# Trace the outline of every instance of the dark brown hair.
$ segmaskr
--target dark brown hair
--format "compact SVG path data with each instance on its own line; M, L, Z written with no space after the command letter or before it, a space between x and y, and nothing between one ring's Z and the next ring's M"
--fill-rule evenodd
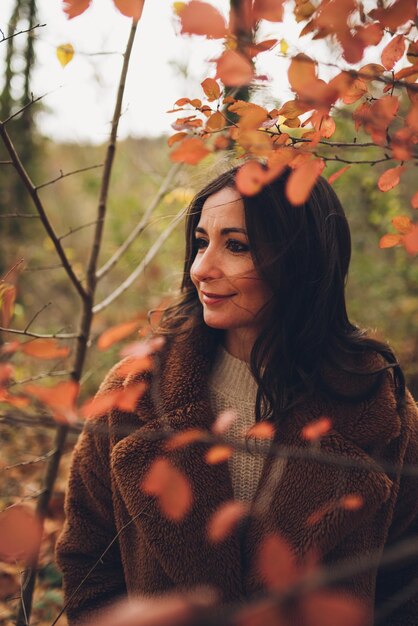
M254 196L243 196L247 232L254 263L260 275L274 293L263 312L264 319L268 320L253 346L250 359L251 370L258 384L256 407L256 419L276 419L319 387L325 392L335 396L328 387L323 372L324 362L350 373L373 375L376 383L377 374L389 368L393 369L398 402L403 402L405 390L404 375L391 349L385 344L369 337L348 319L345 300L345 287L351 255L351 242L349 226L342 206L333 189L324 178L319 177L307 201L299 206L292 205L286 197L285 189L290 170L286 170ZM186 221L186 251L180 300L176 304L168 308L162 318L162 331L171 334L183 333L203 323L202 308L190 276L190 269L197 251L195 233L204 202L208 197L226 187L235 187L235 179L238 168L234 168L217 177L196 195L188 209ZM355 355L373 351L384 357L384 365L377 370L366 372L352 369ZM360 400L358 396L343 397L347 401ZM368 386L368 393L377 388L374 384ZM212 335L221 339L222 330Z

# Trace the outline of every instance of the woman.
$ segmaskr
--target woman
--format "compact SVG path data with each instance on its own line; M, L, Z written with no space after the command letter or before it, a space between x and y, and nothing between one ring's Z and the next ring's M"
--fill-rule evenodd
M141 377L151 383L132 414L115 410L88 424L76 448L69 485L66 526L58 546L58 560L62 570L71 623L127 593L147 596L204 585L214 587L224 602L241 601L264 590L265 578L259 556L265 537L275 533L286 541L300 567L314 555L327 567L349 558L355 563L370 554L368 565L351 569L346 578L340 576L334 586L362 601L372 624L374 608L393 625L418 625L418 596L411 586L418 573L417 558L384 568L376 556L418 530L418 481L405 471L418 460L418 421L415 403L405 389L403 373L389 347L368 337L347 319L344 292L350 257L350 233L343 209L331 187L320 177L305 205L292 206L285 197L287 170L253 197L242 197L235 188L236 168L218 177L197 195L187 212L185 272L179 302L164 312L160 331L166 338L165 348L155 357L154 372ZM238 415L228 431L229 440L246 443L249 450L238 449L226 463L208 464L205 458L208 445L200 442L169 450L161 433L197 428L210 430L217 413L231 407ZM190 510L181 520L168 519L143 483L154 461L166 457L189 481L193 499ZM208 541L207 522L224 501L245 500L250 508L246 520L218 544ZM100 393L128 388L134 379L120 364L108 376ZM273 445L241 435L260 420L273 424L275 433ZM325 416L329 426L310 454L311 444L306 439L306 426ZM279 445L293 452L285 459L274 454ZM401 598L390 612L386 604L393 596Z

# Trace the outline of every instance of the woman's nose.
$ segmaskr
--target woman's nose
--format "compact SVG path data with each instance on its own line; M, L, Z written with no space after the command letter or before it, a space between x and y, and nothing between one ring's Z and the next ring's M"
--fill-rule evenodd
M221 264L218 256L214 250L211 250L209 246L204 251L197 254L192 267L192 274L198 281L202 282L206 280L216 279L223 276Z

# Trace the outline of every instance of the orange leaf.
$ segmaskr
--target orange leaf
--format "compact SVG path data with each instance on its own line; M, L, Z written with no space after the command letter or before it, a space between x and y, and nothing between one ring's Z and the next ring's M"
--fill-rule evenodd
M68 380L57 384L51 387L45 387L29 384L24 387L24 391L35 398L50 409L53 414L54 418L57 422L67 424L76 421L76 410L75 406L77 397L79 392L79 383L73 380Z
M67 357L70 351L68 347L60 346L57 340L53 339L38 339L21 344L20 350L25 354L31 356L42 359L50 359L63 358Z
M258 556L258 568L262 578L270 589L283 591L295 583L299 575L296 565L294 556L289 545L285 541L282 537L277 534L271 534L266 537L261 544Z
M99 393L94 397L84 402L80 410L80 414L87 419L93 419L106 414L115 409L128 413L134 412L139 401L147 389L147 385L143 382L139 382L123 388Z
M16 288L14 285L4 281L0 281L0 325L4 327L8 327L11 319L13 317L14 307L16 296Z
M380 239L379 244L379 248L383 249L388 248L390 248L400 244L403 240L402 236L395 234L386 234Z
M302 438L308 441L314 441L320 439L323 435L327 434L332 427L332 422L330 418L326 417L323 417L319 419L311 422L304 426L301 433Z
M263 187L265 180L265 172L259 162L254 161L247 161L238 171L236 177L236 186L238 191L245 196L251 196L257 194Z
M339 594L336 592L320 591L306 596L301 603L302 614L300 623L302 623L306 626L340 626L365 626L370 623L370 616L366 606L354 596L350 597L346 594Z
M123 15L133 18L134 21L138 21L141 17L145 0L113 0L116 7Z
M87 10L90 5L92 0L64 0L64 11L67 15L69 19L71 19L81 14Z
M139 325L142 322L137 319L116 325L108 329L101 334L98 340L97 344L98 350L105 350L112 346L114 343L118 342L127 337L137 330Z
M410 20L414 21L416 17L416 0L396 0L389 8L383 8L373 9L369 14L373 19L378 21L385 27L392 31L396 31L398 27Z
M217 100L221 95L221 91L219 86L215 79L211 78L206 78L201 84L204 92L207 97L209 102Z
M220 79L225 86L240 86L249 84L254 76L253 66L247 58L238 52L231 50L226 50L217 61L217 70L216 77Z
M418 192L417 192L412 196L411 200L411 204L412 208L417 209L418 209Z
M368 87L366 82L361 79L357 79L352 86L349 87L349 88L343 97L343 102L346 104L352 104L358 100L368 92Z
M291 88L302 97L303 94L307 95L310 99L316 95L312 92L312 88L315 84L317 80L316 73L316 63L311 58L304 54L300 53L293 58L288 69L288 77Z
M221 129L225 126L225 122L224 117L221 112L217 111L218 112L213 113L208 119L206 123L205 130L212 131L216 131Z
M186 132L179 132L177 133L176 133L167 140L168 146L170 147L175 143L181 140L188 135L187 134Z
M169 155L172 161L185 163L195 165L205 158L210 152L210 151L201 139L192 137L184 139L179 146Z
M378 183L378 187L382 192L386 192L392 189L398 185L400 181L400 176L406 167L402 166L396 166L385 171L379 178Z
M406 234L411 231L413 227L413 223L412 222L408 216L397 216L391 220L392 225L393 225L398 232L402 235Z
M297 205L302 204L307 201L319 175L320 175L324 167L324 162L318 158L314 160L310 160L304 163L292 172L286 184L286 193L287 197L292 204Z
M347 171L352 166L348 165L347 165L338 170L331 175L330 176L328 179L328 183L331 185Z
M0 384L1 386L6 385L8 384L13 376L14 372L14 370L13 366L9 363L1 363L0 361Z
M166 443L165 446L167 450L173 450L181 448L196 442L200 442L206 437L206 433L200 429L194 428L179 432L169 438Z
M341 508L354 511L359 509L363 507L364 501L362 497L358 494L348 494L342 498L340 502Z
M151 338L147 340L137 341L127 345L121 350L120 354L122 358L127 357L132 357L137 360L145 358L151 356L156 352L162 349L165 343L165 338L161 336L157 336ZM141 371L134 367L136 372Z
M400 34L392 39L385 47L382 52L381 59L384 66L387 70L391 70L394 66L396 62L400 60L403 55L405 51L405 39L404 35Z
M0 513L0 560L4 562L13 563L17 561L22 561L29 562L31 557L36 551L41 537L42 531L41 524L34 511L27 506L19 504L11 507Z
M308 517L306 521L307 525L314 525L321 521L326 515L338 509L343 509L349 511L355 511L361 508L364 504L362 497L357 494L348 494L342 497L337 500L326 503L322 508L315 511Z
M409 233L404 236L404 240L403 242L406 250L410 255L414 255L418 253L418 227L416 224Z
M301 102L297 100L293 100L287 102L279 109L278 114L284 116L287 120L292 119L296 119L301 115L309 110L309 105L306 105Z
M237 501L230 501L222 504L214 513L209 520L207 529L208 539L214 543L221 542L229 536L243 517L248 513L249 507L248 503Z
M160 458L153 462L144 479L141 485L141 489L147 494L158 498L160 508L165 516L174 521L180 521L188 512L192 503L192 493L190 485L185 476L166 459Z
M283 18L283 13L284 9L283 5L285 0L254 0L253 10L254 18L255 20L264 19L268 21L275 22L281 22Z
M192 0L183 7L179 15L181 26L181 33L184 33L205 36L210 39L224 38L228 33L227 25L224 18L218 10L210 4L199 0Z
M275 430L272 424L268 422L259 422L254 425L249 429L245 433L247 437L257 438L264 439L273 439L275 432Z
M238 418L238 414L232 409L228 409L221 412L217 416L215 421L212 426L212 432L221 435L225 433L229 428Z
M227 461L231 456L233 451L231 447L227 445L217 445L210 447L205 456L205 459L208 464L218 464Z

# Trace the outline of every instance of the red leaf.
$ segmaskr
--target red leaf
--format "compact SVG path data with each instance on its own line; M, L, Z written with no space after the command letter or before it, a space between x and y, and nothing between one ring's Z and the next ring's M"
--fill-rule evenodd
M206 438L206 432L200 429L194 428L179 432L169 438L166 443L165 446L167 450L173 450L177 449L182 448L196 442L200 442Z
M69 348L67 347L60 346L58 341L54 339L38 339L21 344L20 349L24 354L41 359L50 359L63 358L67 357L70 352Z
M286 195L290 202L295 205L303 204L308 199L317 179L321 173L324 167L324 162L319 159L315 159L306 162L292 172L286 184Z
M316 71L316 63L311 58L304 54L300 53L293 58L288 69L288 77L291 88L303 99L305 95L310 100L315 99L315 90L314 88L317 82Z
M265 582L268 587L276 590L283 591L295 583L299 575L294 556L289 545L285 541L284 539L277 534L271 534L266 537L261 544L258 556L258 567L261 577Z
M248 161L238 170L236 177L236 186L238 191L245 196L251 196L257 194L262 189L265 182L265 172L259 162L254 161Z
M90 5L92 0L64 0L64 11L67 15L69 19L71 19L81 14L87 10Z
M387 70L391 70L394 66L396 62L400 60L403 55L405 51L405 38L403 34L399 34L390 41L385 47L382 52L381 59L384 66Z
M35 398L50 409L53 414L55 420L60 423L68 424L77 420L75 405L79 390L79 383L73 380L68 380L57 384L51 387L45 387L29 384L24 387L24 391Z
M328 179L328 183L331 185L347 171L352 166L348 165L347 165L338 170L331 175L330 176Z
M165 516L174 521L180 521L188 512L192 504L192 493L190 485L185 476L166 459L160 458L153 462L144 479L141 485L141 489L147 494L158 498L160 508Z
M417 192L412 196L411 200L411 204L412 208L417 209L418 209L418 192Z
M223 114L219 111L217 111L211 115L208 119L206 123L205 130L208 131L216 131L221 129L224 127L226 123Z
M12 365L9 363L1 363L0 361L0 386L3 386L9 384L14 373L14 369Z
M249 84L254 76L253 66L247 58L238 52L231 50L226 50L217 61L217 70L216 77L220 79L225 86L240 86Z
M206 78L201 84L204 92L207 97L209 102L215 101L215 100L219 99L221 95L221 91L219 85L215 79L211 78Z
M221 542L229 536L243 517L248 513L249 507L247 503L236 501L230 501L221 505L214 513L211 517L208 523L207 533L209 540L215 543Z
M310 441L315 441L319 439L324 435L327 434L332 427L332 422L330 418L326 417L323 417L319 419L311 422L304 426L301 433L303 439Z
M407 252L411 255L416 255L418 252L418 225L415 225L409 233L404 236L404 245Z
M80 410L80 414L87 419L93 419L106 414L114 409L118 409L124 412L131 413L135 411L139 401L147 389L147 385L143 382L139 382L125 387L121 389L117 389L104 392L100 392L94 397L84 402Z
M272 424L268 422L259 422L254 425L244 433L247 437L264 439L274 439L275 430Z
M385 171L379 178L378 183L378 187L382 192L386 192L392 189L398 185L400 181L400 176L406 167L402 166L396 166Z
M396 31L398 27L410 20L415 20L416 16L416 0L396 0L390 7L374 9L369 13L370 17L378 21L385 27L392 31Z
M0 281L0 325L4 327L8 327L13 315L16 296L16 288L14 285L4 281Z
M187 133L185 132L178 132L169 138L167 142L169 147L170 147L175 143L181 140L187 136Z
M345 94L344 93L343 99L344 104L352 104L358 100L368 92L368 88L366 82L361 79L357 79L352 86L351 85Z
M379 244L379 248L384 249L393 247L400 244L403 240L402 236L395 234L386 234L380 239Z
M228 29L224 18L218 10L210 4L199 0L192 0L182 8L179 14L181 25L181 33L193 34L198 35L202 35L212 39L224 38L228 33Z
M286 0L254 0L253 10L254 20L264 19L268 21L275 22L281 22L283 18L283 13L284 9L283 5Z
M231 457L233 451L231 447L227 445L214 445L206 452L205 459L207 463L213 465L225 462Z
M394 227L401 235L405 235L411 231L413 227L413 223L409 217L404 215L400 215L393 218L391 222Z
M117 9L124 15L132 18L137 22L141 17L145 0L113 0L114 3Z
M205 158L210 152L210 151L201 139L192 137L184 139L179 146L169 155L172 161L185 163L195 165Z
M7 509L0 514L0 560L5 562L12 563L22 560L26 562L30 561L31 556L36 552L41 536L42 531L40 522L33 510L27 506L23 505L16 505Z
M327 503L321 508L314 512L307 518L306 522L308 526L314 525L321 521L328 514L338 509L341 509L349 511L355 511L363 507L364 503L363 498L357 494L348 494L342 497L337 500L331 501Z
M116 325L108 329L101 334L98 340L97 344L98 350L105 350L112 346L114 343L118 342L127 337L137 330L141 322L141 320L136 319Z

